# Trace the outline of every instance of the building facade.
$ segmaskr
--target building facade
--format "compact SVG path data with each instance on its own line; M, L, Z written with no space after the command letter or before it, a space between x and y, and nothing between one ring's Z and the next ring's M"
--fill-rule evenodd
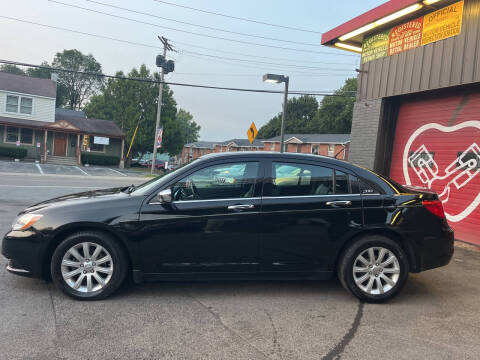
M348 159L350 136L349 134L285 134L285 152L295 152L334 157L341 159ZM263 140L255 140L251 145L248 139L234 139L221 142L214 142L202 141L186 144L182 150L181 159L181 163L185 163L210 153L214 153L234 151L280 151L280 135L274 138Z
M445 0L433 1L391 0L325 33L322 38L322 44L361 52L362 59L358 77L358 90L353 115L351 142L351 160L371 168L403 184L424 187L436 191L442 201L449 224L453 227L458 239L480 244L480 4L480 0L449 1Z
M118 157L122 161L124 142L124 134L113 121L87 118L82 112L56 108L56 84L53 80L29 77L0 72L0 146L22 148L27 150L26 158L43 162L67 164L81 164L81 153L87 153Z

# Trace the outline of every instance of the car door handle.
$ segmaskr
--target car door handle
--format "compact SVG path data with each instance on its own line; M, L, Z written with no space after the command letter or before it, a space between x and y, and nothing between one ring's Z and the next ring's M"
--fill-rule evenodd
M228 210L244 210L253 209L254 207L254 205L252 204L242 204L240 205L232 205L228 206Z
M335 207L344 207L349 206L353 203L350 201L328 201L330 202L326 202L327 207L328 206Z

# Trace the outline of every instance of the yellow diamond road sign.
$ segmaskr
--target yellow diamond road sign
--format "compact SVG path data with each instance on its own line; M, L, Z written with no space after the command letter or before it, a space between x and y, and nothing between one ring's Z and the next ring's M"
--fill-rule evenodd
M250 142L252 144L258 133L258 131L256 127L254 122L252 122L252 123L248 130L247 131L247 135Z

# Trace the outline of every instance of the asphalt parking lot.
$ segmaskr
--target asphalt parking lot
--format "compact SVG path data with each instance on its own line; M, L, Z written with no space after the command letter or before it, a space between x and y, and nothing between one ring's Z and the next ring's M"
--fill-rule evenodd
M22 174L43 175L52 175L87 176L104 176L117 177L140 176L144 176L147 171L139 171L132 169L119 169L118 167L82 166L59 165L55 164L42 164L31 162L24 162L4 161L0 161L0 173Z
M11 275L4 270L5 259L0 258L0 359L341 359L479 359L480 348L480 252L462 246L456 248L455 256L450 266L411 276L404 291L389 303L381 305L362 304L345 292L337 282L209 282L149 283L126 286L108 300L92 302L75 301L58 292L51 283ZM0 233L6 233L17 212L28 205L50 197L89 189L141 182L140 178L60 177L10 175L0 174Z

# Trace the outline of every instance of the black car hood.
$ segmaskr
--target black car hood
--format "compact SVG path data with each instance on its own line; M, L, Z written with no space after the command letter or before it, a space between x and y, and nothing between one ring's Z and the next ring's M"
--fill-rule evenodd
M65 195L40 202L25 209L18 215L32 212L51 207L55 207L63 205L72 205L80 203L90 202L95 203L116 199L120 197L130 196L126 193L121 191L127 188L123 187L120 187L118 188L112 188L95 190L71 194Z

